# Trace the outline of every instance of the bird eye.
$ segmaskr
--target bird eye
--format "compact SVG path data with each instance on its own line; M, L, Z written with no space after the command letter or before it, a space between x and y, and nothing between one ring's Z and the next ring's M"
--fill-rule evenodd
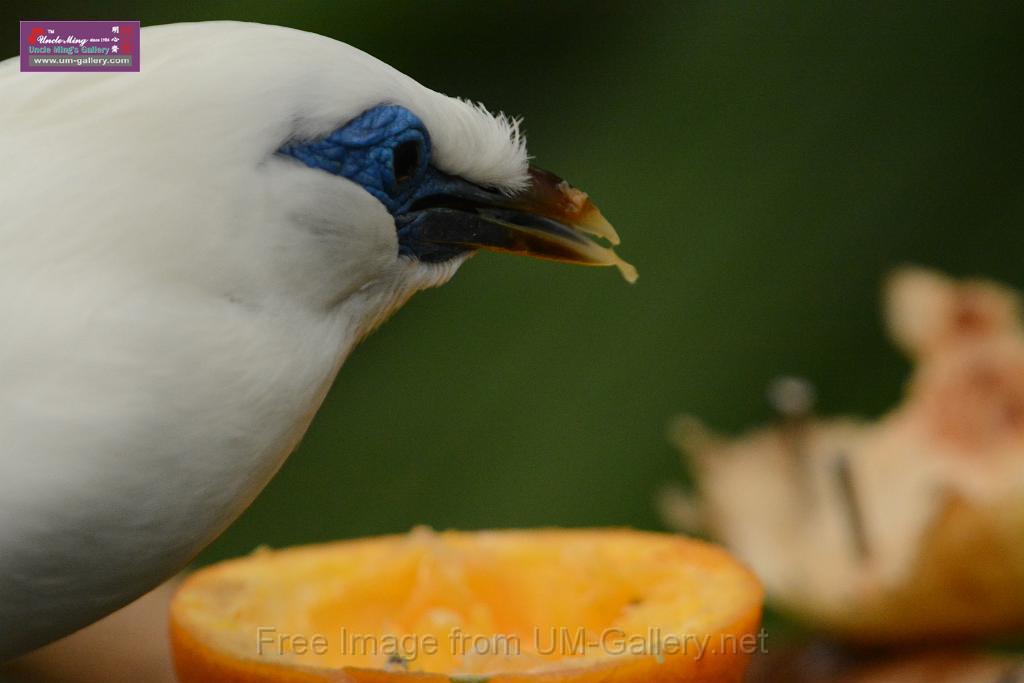
M420 165L420 145L418 141L414 140L408 140L397 145L393 151L393 167L396 182L400 184L412 178L416 173Z

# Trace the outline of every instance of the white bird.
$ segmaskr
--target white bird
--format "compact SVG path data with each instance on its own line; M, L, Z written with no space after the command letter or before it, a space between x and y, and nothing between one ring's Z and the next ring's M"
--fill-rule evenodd
M479 247L589 264L616 264L630 278L636 273L591 235L617 244L615 233L583 193L530 166L517 121L427 89L378 60L333 39L284 28L229 21L144 28L141 74L20 74L16 60L0 63L0 380L0 661L81 628L136 598L174 574L232 522L262 489L300 440L351 347L416 291L443 283Z

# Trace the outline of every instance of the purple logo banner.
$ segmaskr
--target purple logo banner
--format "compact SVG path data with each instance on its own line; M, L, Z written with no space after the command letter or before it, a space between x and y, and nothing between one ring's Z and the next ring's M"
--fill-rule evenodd
M62 21L38 20L20 22L20 64L22 72L140 72L140 21Z

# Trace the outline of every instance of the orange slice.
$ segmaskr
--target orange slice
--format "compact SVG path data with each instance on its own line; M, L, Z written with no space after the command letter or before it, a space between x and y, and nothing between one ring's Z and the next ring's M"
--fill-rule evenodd
M739 682L750 655L763 645L758 630L762 592L757 580L722 549L676 536L623 530L556 530L444 532L417 529L409 534L262 552L200 570L185 581L171 605L171 633L177 671L182 683L232 682L487 683L538 682L651 683L663 681Z

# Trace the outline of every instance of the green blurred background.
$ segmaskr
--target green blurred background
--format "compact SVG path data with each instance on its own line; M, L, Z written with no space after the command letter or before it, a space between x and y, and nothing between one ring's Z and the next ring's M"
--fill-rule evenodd
M588 270L486 254L472 259L445 288L422 293L352 354L301 447L244 517L199 559L206 562L271 546L405 530L416 524L468 528L549 525L624 525L660 529L651 494L661 483L685 476L665 435L667 420L685 410L733 431L772 417L763 389L779 373L803 375L818 385L821 412L880 413L898 399L908 364L886 341L879 316L879 282L894 265L913 263L1024 285L1023 4L874 3L490 2L111 2L81 1L6 5L1 11L14 55L18 18L138 18L145 24L229 18L280 24L325 34L361 47L431 87L525 117L532 156L590 192L624 237L620 253L640 268L640 282L629 287L611 270Z

